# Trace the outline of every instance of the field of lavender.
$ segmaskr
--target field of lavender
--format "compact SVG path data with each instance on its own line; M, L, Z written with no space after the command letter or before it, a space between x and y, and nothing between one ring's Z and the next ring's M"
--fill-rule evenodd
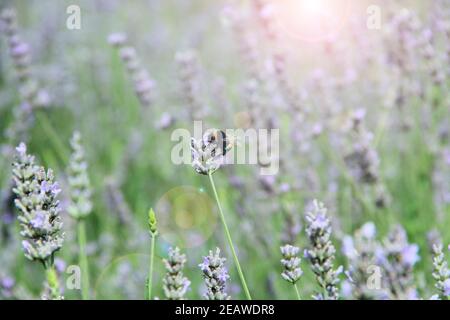
M448 0L371 1L351 0L217 0L150 0L130 1L108 0L0 0L0 299L443 299L450 297L450 272L447 263L450 256L450 4ZM268 163L229 164L223 160L233 151L253 143L225 133L227 129L279 132L278 140L269 142L271 164L277 165L275 174L262 174ZM192 133L198 120L204 128L218 128L186 141L174 140L174 133L184 128ZM173 158L181 149L187 151L190 164L181 164Z

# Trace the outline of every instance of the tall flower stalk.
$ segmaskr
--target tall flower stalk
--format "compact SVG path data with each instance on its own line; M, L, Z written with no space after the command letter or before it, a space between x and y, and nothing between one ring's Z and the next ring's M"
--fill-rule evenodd
M156 216L153 210L154 209L150 209L148 215L148 220L149 230L151 238L151 245L150 258L149 271L147 285L147 299L150 300L152 299L152 286L153 274L154 262L155 248L156 238L158 233L157 228L157 223Z
M79 263L82 271L81 275L82 279L82 296L83 300L89 299L89 266L86 251L86 231L85 220L92 210L91 194L92 194L90 182L87 170L88 166L85 157L85 152L81 142L81 136L79 132L74 132L71 141L72 153L68 170L68 179L70 190L70 204L68 210L69 214L77 221L77 233L79 249Z
M297 287L297 283L304 272L301 270L300 265L301 260L298 256L300 249L297 247L290 245L286 245L280 248L282 253L283 259L281 259L281 263L284 269L281 275L282 275L283 279L291 283L295 290L298 300L302 300L300 295Z
M22 245L24 252L26 258L33 261L40 261L43 265L46 271L47 282L50 290L50 299L61 299L60 289L58 279L54 265L54 254L62 247L63 241L62 224L60 214L59 202L56 198L60 191L58 183L54 181L54 176L51 168L47 171L42 167L37 166L34 161L34 157L27 154L26 144L22 143L16 148L17 151L16 158L13 164L13 176L15 187L12 189L16 196L15 203L20 212L18 218L21 228L21 234L24 239Z
M250 300L252 299L249 290L238 258L235 249L231 236L222 208L216 189L212 173L208 174L210 181L211 185L213 189L214 194L219 210L220 216L225 232L231 251L233 256L234 262L238 272L240 279L242 285L247 299Z
M251 296L238 258L236 252L232 239L218 195L213 177L213 173L218 170L223 162L225 153L226 153L228 147L226 137L222 137L222 132L215 130L209 130L199 142L193 138L191 140L191 145L192 165L195 171L200 174L208 175L219 211L220 218L224 228L226 237L231 250L236 268L237 269L242 286L247 299L251 301Z

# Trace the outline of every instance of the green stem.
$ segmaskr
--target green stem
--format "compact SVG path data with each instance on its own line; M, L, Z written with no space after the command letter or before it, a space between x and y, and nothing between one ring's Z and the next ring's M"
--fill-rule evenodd
M58 278L54 266L50 264L45 264L47 282L50 290L50 299L55 300L60 299L59 286Z
M251 296L249 291L242 271L232 240L226 221L216 189L214 181L211 173L208 174L210 181L215 197L219 210L221 220L224 227L227 239L232 252L233 257L240 279L242 285L247 299L252 300Z
M327 288L327 287L326 283L323 287L322 285L323 291L323 296L324 300L329 300L329 296Z
M150 300L152 299L152 283L153 273L154 259L155 245L156 239L156 235L151 234L151 245L150 262L148 278L148 294L147 299Z
M69 160L69 155L64 143L61 139L61 137L56 131L52 125L46 113L42 111L41 112L37 111L39 112L35 112L35 116L40 125L50 141L52 141L54 148L58 150L57 154L64 163L68 158Z
M301 300L301 297L296 283L295 282L294 286L298 300Z
M85 221L81 218L78 222L78 231L79 253L79 262L81 270L82 286L82 300L89 300L89 269L88 262L85 249L86 247L86 236Z

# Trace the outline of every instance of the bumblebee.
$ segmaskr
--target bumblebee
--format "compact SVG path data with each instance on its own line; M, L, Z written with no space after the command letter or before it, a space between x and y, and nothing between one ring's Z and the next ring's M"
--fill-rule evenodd
M220 155L225 156L229 150L231 150L236 144L237 138L231 135L228 135L222 130L213 129L215 130L210 130L206 136L204 141L205 145L209 145L213 144L217 146L214 149L214 155Z

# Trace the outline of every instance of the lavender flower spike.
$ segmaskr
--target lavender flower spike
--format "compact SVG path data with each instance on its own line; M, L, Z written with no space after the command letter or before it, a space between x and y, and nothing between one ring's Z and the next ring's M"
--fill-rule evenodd
M434 270L432 275L436 282L435 286L439 292L439 298L443 300L447 300L450 295L450 271L446 260L443 251L442 245L435 244L433 247L433 255L434 253L433 262Z
M123 33L113 33L108 36L108 41L110 45L119 50L120 57L125 65L128 72L132 80L135 93L142 107L148 108L154 103L156 84L148 72L143 66L138 56L134 47L128 45L127 35Z
M81 143L81 136L79 132L75 131L70 142L72 150L72 152L68 169L68 180L70 191L70 203L68 209L69 214L75 219L77 220L77 236L79 244L79 261L82 271L82 298L86 300L89 299L89 266L86 253L86 235L85 218L91 213L92 209L91 194L92 194L89 177L87 171L88 166L85 157L84 149Z
M227 270L224 264L226 259L220 257L220 249L216 247L216 252L210 251L208 256L205 256L203 262L199 266L203 273L203 277L206 283L207 291L204 295L205 299L210 300L229 300L230 298L225 291L226 287L226 281L230 278Z
M301 260L298 256L300 249L297 247L290 245L286 245L280 248L283 256L283 259L281 259L281 264L283 265L284 269L281 275L282 275L283 279L289 282L293 285L299 300L301 299L299 291L296 284L304 272L301 270L300 265Z
M17 87L20 97L20 104L12 110L13 120L6 129L5 134L12 146L21 141L26 141L29 137L29 131L34 121L34 110L43 107L48 107L51 103L49 95L46 91L42 89L32 74L31 51L29 46L26 42L22 40L18 28L18 24L16 11L11 8L6 8L0 11L0 31L6 38L10 57L18 80Z
M46 173L45 168L37 166L34 162L34 157L27 154L26 144L22 143L16 149L17 151L16 158L13 164L13 178L14 184L13 191L16 196L15 204L20 212L18 218L21 228L21 234L24 239L22 245L26 258L41 262L46 270L47 283L49 292L49 298L54 299L62 299L62 297L58 279L54 265L54 254L62 247L63 241L62 224L60 214L59 202L56 198L60 191L58 184L54 180L53 172L49 169Z
M180 249L176 247L175 249L171 248L169 250L169 258L163 260L167 271L165 278L163 280L163 288L166 298L170 300L183 300L186 293L190 285L190 281L184 276L182 271L186 262L186 255L180 253Z
M307 223L306 232L309 238L311 248L306 250L305 253L311 264L312 270L316 276L316 279L318 283L323 290L323 292L314 296L315 299L336 300L339 298L338 287L339 280L338 276L342 271L342 267L340 267L336 270L333 269L333 263L335 259L335 255L336 251L330 239L331 235L331 224L326 214L327 210L324 205L316 200L314 200L312 211L307 213L306 216Z
M175 59L177 65L179 82L182 97L181 97L186 105L188 119L191 121L202 119L207 115L207 111L204 106L204 102L199 98L201 96L200 87L201 78L200 65L196 52L192 50L185 50L187 51L176 52Z
M68 170L68 180L70 188L70 192L71 202L68 211L71 216L76 219L83 219L92 212L92 205L91 196L92 192L89 177L87 171L88 165L85 159L85 152L81 142L81 137L80 133L76 131L73 134L71 141L72 153Z
M384 242L384 246L378 250L377 259L377 264L383 267L384 273L383 279L384 281L384 286L387 290L386 294L389 299L402 300L414 300L418 298L416 288L414 284L414 266L420 258L418 254L418 246L415 244L409 244L406 232L402 226L397 225L388 235Z
M303 271L301 270L300 265L301 260L298 256L300 249L297 247L290 245L286 245L280 248L281 252L284 258L280 260L284 268L284 270L281 275L287 281L295 285L302 275Z
M374 286L373 287L368 285L372 273L368 272L375 264L375 252L377 247L376 236L376 228L373 222L366 222L360 229L356 230L354 237L348 236L344 236L343 241L342 250L348 261L348 270L346 274L348 278L348 287L350 290L349 295L358 300L374 300L382 297L383 292Z
M44 263L45 266L51 265L54 253L60 249L63 243L62 225L61 221L59 203L56 197L60 191L58 185L54 180L53 172L49 169L46 173L43 167L38 167L34 162L34 157L27 154L26 145L22 143L16 148L17 152L16 159L13 164L13 177L15 185L13 191L16 195L15 203L20 212L18 217L21 227L21 234L24 239L22 243L25 255L29 260L38 260Z

